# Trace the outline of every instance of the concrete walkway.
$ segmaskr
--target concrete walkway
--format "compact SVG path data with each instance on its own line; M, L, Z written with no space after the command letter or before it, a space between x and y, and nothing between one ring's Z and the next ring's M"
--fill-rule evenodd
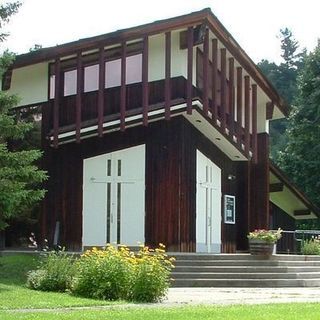
M168 305L186 305L209 304L219 305L242 304L260 304L279 303L302 302L320 302L320 288L302 288L297 288L170 288L167 299L165 300L163 304Z

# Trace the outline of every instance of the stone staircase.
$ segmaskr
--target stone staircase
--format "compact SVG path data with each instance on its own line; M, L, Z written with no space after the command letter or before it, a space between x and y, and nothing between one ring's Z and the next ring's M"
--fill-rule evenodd
M179 253L171 255L176 258L175 265L172 275L173 281L172 286L175 287L320 287L320 256L284 255L274 255L267 259L247 254L212 254Z

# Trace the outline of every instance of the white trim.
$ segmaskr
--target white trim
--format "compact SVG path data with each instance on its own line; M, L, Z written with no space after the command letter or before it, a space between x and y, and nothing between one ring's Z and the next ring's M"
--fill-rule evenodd
M58 139L61 139L65 138L70 137L76 134L76 130L73 130L68 132L64 133L58 135ZM138 115L130 116L125 118L125 122L129 122L134 121L138 119L142 119L144 115L140 114L136 114ZM115 120L103 123L103 128L105 128L116 125L120 125L120 120L118 119L116 120ZM160 109L148 112L148 117L156 115L164 114L165 110L166 109L162 108ZM80 134L92 131L97 130L98 126L99 125L96 125L85 128L80 129ZM181 109L186 108L186 103L175 105L169 109L173 111ZM195 101L197 105L201 105L200 101ZM50 140L53 141L54 137L50 135ZM140 123L135 124L139 126ZM115 130L121 130L119 129L121 128L117 129ZM64 144L62 143L60 142L60 144ZM173 115L174 116L178 114Z

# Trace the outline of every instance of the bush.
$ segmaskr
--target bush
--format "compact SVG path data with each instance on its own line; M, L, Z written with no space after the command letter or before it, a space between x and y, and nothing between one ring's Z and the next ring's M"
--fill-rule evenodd
M308 240L304 240L302 243L301 249L301 253L305 255L320 255L320 239L318 238L312 238Z
M70 285L72 277L74 273L74 258L63 250L58 252L52 251L45 254L42 258L39 266L37 270L33 270L28 273L27 282L27 286L32 289L46 291L65 291Z
M109 300L126 299L129 297L129 289L133 272L132 271L131 253L129 251L126 247L122 247L118 250L112 246L107 246L105 250L99 250L94 248L85 252L77 262L76 267L77 270L73 281L71 289L74 294L85 297Z
M138 302L154 302L159 301L166 295L170 282L171 269L173 268L172 262L173 258L168 259L165 253L164 246L160 245L161 246L153 251L147 247L142 247L137 255L136 255L134 263L134 274L131 291L131 299Z

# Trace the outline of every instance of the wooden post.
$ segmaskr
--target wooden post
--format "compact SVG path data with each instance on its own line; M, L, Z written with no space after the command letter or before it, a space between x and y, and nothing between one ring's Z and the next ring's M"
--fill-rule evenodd
M171 32L166 32L165 35L165 119L168 120L170 119L170 115L171 97Z
M209 102L208 92L209 86L208 80L209 62L209 30L210 29L206 28L204 39L203 48L203 110L205 115L208 116Z
M143 51L142 72L142 97L143 117L143 125L146 126L148 125L148 112L149 98L148 77L148 36L145 36L143 40Z
M125 40L122 44L121 61L121 78L120 107L120 130L123 131L125 130L125 124L126 104L126 43Z
M245 85L244 94L245 114L245 154L248 158L249 157L250 143L250 98L250 77L245 75L244 80Z
M77 84L76 105L76 142L80 144L81 126L81 119L82 103L83 83L83 72L82 53L78 51L77 56Z
M188 50L187 63L187 114L192 114L192 93L193 63L193 27L189 27L187 33L187 46Z
M215 125L216 125L216 119L218 118L217 103L217 98L218 70L218 40L213 38L212 43L212 118Z
M233 142L234 128L234 121L235 123L234 114L234 69L234 58L229 58L229 114L230 118L229 125L229 133L232 140Z
M103 127L104 107L104 99L105 79L105 58L104 47L101 47L99 51L99 82L98 103L98 133L99 137L103 137Z
M237 67L237 143L241 150L242 138L242 96L243 86L242 69L241 67Z
M226 50L227 49L224 48L220 49L221 55L221 76L220 80L221 84L221 129L223 134L225 134L226 122Z
M257 161L257 86L256 84L252 84L252 144L253 160L255 164Z
M55 63L55 87L54 100L53 121L53 145L56 149L58 146L58 140L59 120L59 114L60 94L60 86L61 70L60 58L56 58Z

